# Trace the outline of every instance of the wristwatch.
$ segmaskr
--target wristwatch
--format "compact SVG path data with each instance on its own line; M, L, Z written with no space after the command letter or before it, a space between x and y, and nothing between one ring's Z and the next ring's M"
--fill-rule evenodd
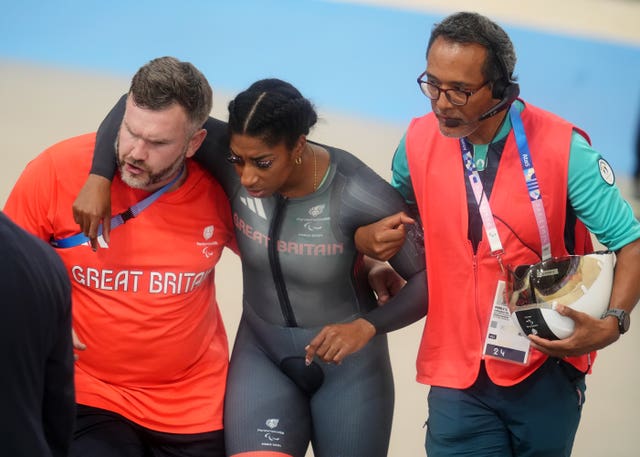
M630 326L630 315L621 309L609 309L600 317L603 319L608 316L615 316L618 321L618 329L620 334L627 332Z

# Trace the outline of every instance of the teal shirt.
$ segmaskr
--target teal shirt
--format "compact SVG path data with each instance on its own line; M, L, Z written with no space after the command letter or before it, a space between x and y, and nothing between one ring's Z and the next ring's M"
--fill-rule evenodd
M576 215L604 246L613 251L617 250L640 237L640 222L636 219L628 202L624 200L614 180L612 184L607 183L603 177L600 167L604 160L582 135L574 131L571 140L568 171L568 195L569 201ZM409 204L415 204L415 196L411 182L406 153L406 133L401 140L395 152L392 163L392 176L391 183L404 197ZM489 144L474 145L474 158L478 169L483 170ZM502 140L510 131L512 126L508 115L494 140ZM518 100L515 105L521 112L525 106Z

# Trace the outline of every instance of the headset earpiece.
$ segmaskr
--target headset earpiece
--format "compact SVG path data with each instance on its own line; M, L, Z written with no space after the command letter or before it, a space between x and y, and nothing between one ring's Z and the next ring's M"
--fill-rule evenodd
M484 120L493 116L503 110L508 108L517 98L520 92L519 85L511 79L511 75L507 68L506 64L500 55L496 51L496 49L491 40L488 40L490 51L497 61L502 75L492 84L492 98L500 100L499 102L479 117L479 120Z
M509 85L510 81L506 81L504 78L500 78L500 79L494 82L492 88L492 97L495 99L501 99L504 97L504 93L506 89Z
M484 113L477 119L481 121L489 118L495 115L501 111L506 109L516 100L519 95L520 91L519 86L516 82L511 81L507 86L503 88L502 93L502 97L499 102ZM497 98L495 94L493 98Z

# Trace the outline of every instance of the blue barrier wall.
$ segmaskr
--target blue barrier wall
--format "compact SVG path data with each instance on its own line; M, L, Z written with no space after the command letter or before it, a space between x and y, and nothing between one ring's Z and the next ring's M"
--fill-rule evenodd
M426 44L431 27L443 16L356 5L310 0L236 0L223 2L202 0L155 0L94 2L71 0L50 1L23 0L3 3L0 18L0 58L25 60L60 66L129 76L147 60L162 55L172 55L191 61L201 68L215 88L234 93L261 77L276 76L291 81L320 107L401 124L429 109L415 82L415 77L424 69ZM619 174L629 175L634 164L632 150L640 113L640 47L547 33L502 23L513 39L519 57L516 70L525 100L569 119L589 133L596 148L603 152Z

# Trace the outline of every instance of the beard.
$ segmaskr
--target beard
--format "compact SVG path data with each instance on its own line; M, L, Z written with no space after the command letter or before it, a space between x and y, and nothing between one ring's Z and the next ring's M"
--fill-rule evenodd
M186 159L186 146L182 153L176 159L173 163L162 169L154 172L148 167L144 161L140 160L126 160L126 157L120 158L118 151L118 167L120 171L120 175L123 182L133 188L152 191L159 187L156 184L163 183L176 175L181 170ZM127 164L137 167L144 172L135 175L127 172L124 167Z

